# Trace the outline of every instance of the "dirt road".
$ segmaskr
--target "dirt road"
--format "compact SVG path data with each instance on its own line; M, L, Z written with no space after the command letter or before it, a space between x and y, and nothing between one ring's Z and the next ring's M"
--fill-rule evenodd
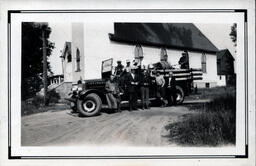
M160 108L156 107L149 110L142 110L130 112L124 110L122 113L101 113L101 115L93 117L79 117L75 114L69 114L70 110L66 110L55 112L50 112L52 111L22 117L21 135L21 142L22 146L37 146L46 145L50 146L66 145L79 146L83 144L94 144L98 145L103 144L119 144L135 146L152 146L175 145L167 140L169 139L165 137L168 133L164 127L168 124L176 122L181 120L183 115L193 113L185 107L179 106L175 107Z

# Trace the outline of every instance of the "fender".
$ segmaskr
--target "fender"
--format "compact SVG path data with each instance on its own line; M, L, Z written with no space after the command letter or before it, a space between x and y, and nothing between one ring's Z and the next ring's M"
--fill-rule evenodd
M104 93L103 93L100 91L96 89L87 89L82 91L81 91L78 96L79 99L82 99L86 96L91 93L95 93L96 94L102 99L103 99Z

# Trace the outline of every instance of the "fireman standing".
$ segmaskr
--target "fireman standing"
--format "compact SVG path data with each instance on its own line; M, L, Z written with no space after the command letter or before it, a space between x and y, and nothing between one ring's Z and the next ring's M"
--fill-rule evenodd
M130 60L126 60L126 66L124 70L126 71L124 72L130 73L131 71L131 69Z
M138 76L135 71L135 68L131 68L131 73L127 73L126 79L125 84L126 82L127 91L129 95L129 111L136 110L137 110L137 106L138 92L138 87L139 81Z
M120 88L118 84L114 79L115 75L111 75L109 80L106 82L105 87L106 92L107 90L106 96L108 107L108 108L117 110L117 112L121 112L121 94L123 93L121 88Z
M109 108L112 109L117 109L117 100L114 96L114 95L116 92L116 88L117 86L114 80L114 77L116 76L112 75L111 75L109 80L106 82L105 86L106 92L107 90L106 97L108 105Z
M162 74L161 76L159 71L157 71L156 74L155 79L157 87L157 96L159 99L161 103L161 107L163 107L167 105L168 104L166 100L164 99L165 97L165 89L166 91L165 86L165 80Z
M140 76L140 87L141 97L142 105L142 109L149 109L149 103L150 105L149 96L149 88L151 81L151 79L149 75L148 70L144 69L141 75Z
M170 87L170 91L172 99L172 105L176 105L176 99L177 97L176 92L177 94L176 89L176 81L175 77L174 77L172 72L169 73L170 77L170 79L169 79L170 81L169 85Z

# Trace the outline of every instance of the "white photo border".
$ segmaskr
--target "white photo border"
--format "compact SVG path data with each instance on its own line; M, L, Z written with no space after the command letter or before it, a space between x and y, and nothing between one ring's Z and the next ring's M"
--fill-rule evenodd
M100 10L96 9L94 10L8 10L8 23L7 27L8 31L8 53L8 113L8 158L11 159L201 159L224 158L248 158L248 146L249 148L248 141L248 34L247 9L102 9ZM21 14L25 14L27 13L31 14L50 13L107 13L236 13L236 12L244 14L244 72L245 104L245 148L245 153L242 155L145 155L123 156L18 156L12 154L11 121L11 111L12 107L11 96L11 26L12 16L17 13Z

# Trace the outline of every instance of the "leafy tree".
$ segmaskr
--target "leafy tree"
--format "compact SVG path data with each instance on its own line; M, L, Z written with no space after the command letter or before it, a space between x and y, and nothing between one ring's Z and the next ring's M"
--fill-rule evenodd
M234 46L238 45L237 44L237 25L235 22L231 27L231 31L229 35L230 35L232 42L234 42Z
M42 47L43 43L42 36L42 32L44 29L45 34L45 38L46 48L47 59L51 54L52 50L54 47L54 43L53 43L48 40L51 32L51 28L49 27L47 23L24 22L22 24L22 59L21 90L22 100L24 100L33 96L42 88L43 80L42 81L43 71L43 51ZM48 73L52 73L48 59L47 61L47 65Z

